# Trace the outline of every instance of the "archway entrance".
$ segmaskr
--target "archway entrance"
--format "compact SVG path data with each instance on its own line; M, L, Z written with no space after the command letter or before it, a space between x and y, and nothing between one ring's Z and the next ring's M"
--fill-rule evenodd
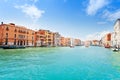
M20 41L20 46L24 45L23 44L23 41Z

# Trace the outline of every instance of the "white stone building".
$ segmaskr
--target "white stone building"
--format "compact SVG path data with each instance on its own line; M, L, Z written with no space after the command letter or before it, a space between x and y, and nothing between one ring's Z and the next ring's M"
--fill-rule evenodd
M112 45L113 46L119 46L120 48L120 19L117 19L114 25L114 30L112 34L112 43L111 41Z

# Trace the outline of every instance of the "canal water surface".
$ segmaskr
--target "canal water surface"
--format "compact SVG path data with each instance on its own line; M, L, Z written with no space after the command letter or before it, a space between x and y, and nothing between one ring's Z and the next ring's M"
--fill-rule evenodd
M120 80L120 53L118 52L112 52L112 50L103 48L101 47L91 47L87 48L83 47L77 47L73 48L65 47L61 47L59 48L34 48L18 49L6 50L0 49L0 80Z

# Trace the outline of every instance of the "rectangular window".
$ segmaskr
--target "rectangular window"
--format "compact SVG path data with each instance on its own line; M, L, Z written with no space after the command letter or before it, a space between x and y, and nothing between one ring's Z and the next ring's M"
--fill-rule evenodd
M14 38L16 38L16 34L15 33Z
M6 38L8 38L8 33L6 33Z

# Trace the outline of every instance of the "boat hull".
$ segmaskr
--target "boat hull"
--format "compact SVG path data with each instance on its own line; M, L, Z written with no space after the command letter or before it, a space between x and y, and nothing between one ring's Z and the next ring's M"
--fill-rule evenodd
M24 46L2 46L3 49L24 49L26 47Z

